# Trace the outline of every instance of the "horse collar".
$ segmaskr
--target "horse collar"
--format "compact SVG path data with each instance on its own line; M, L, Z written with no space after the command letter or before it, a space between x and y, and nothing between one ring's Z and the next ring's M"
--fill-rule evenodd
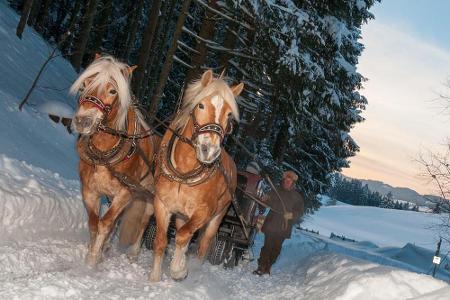
M78 143L78 151L81 159L90 165L94 166L97 165L104 166L106 165L113 166L121 162L129 159L136 153L137 147L137 142L135 138L131 139L127 139L120 135L118 141L111 149L104 151L99 150L92 142L92 135L90 136L82 136ZM135 118L134 131L133 135L136 135L139 130L139 126L137 118ZM110 133L103 129L99 125L98 131L103 131L106 133Z
M184 173L179 172L173 165L171 158L171 154L175 140L176 136L174 133L168 142L161 145L160 155L158 159L159 163L159 168L162 175L171 181L177 182L181 184L185 184L189 186L193 186L198 185L205 182L211 178L216 172L220 163L220 159L216 159L212 164L208 165L202 164L199 166L188 172Z

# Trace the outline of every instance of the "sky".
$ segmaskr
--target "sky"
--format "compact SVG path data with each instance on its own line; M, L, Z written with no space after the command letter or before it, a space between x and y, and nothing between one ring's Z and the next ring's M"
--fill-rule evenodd
M368 105L363 114L365 121L354 126L350 134L360 146L360 152L350 160L352 166L342 171L346 175L355 178L380 180L393 186L411 188L420 193L437 193L436 189L423 174L421 167L417 160L421 154L425 154L429 151L445 151L444 146L449 136L450 112L443 112L445 104L437 95L442 92L450 95L450 88L446 88L445 84L450 77L450 0L386 0L375 5L371 10L376 19L363 26L362 39L365 49L359 61L358 70L367 79L361 92L368 100Z

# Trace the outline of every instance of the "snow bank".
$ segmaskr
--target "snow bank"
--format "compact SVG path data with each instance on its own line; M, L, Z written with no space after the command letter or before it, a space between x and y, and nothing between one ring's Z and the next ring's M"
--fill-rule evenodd
M40 68L51 52L52 48L47 42L43 40L39 34L30 27L26 26L21 40L15 34L17 25L19 21L19 16L12 10L8 6L5 0L0 0L0 63L1 67L0 78L0 89L8 94L13 95L19 99L23 98L31 85ZM65 102L70 106L74 108L76 104L73 98L66 93L68 89L77 76L76 73L68 61L59 56L54 59L49 63L32 94L29 102L31 106L49 101Z
M439 215L417 212L396 210L362 206L340 205L341 206L328 206L322 207L312 215L307 217L302 225L302 227L320 232L321 235L328 236L333 232L339 235L344 235L349 238L361 241L371 241L381 246L389 246L402 247L408 243L412 243L419 246L432 250L434 250L439 239L438 234L431 228L440 222Z
M6 4L5 0L0 0L0 63L1 67L0 78L0 154L4 154L8 157L17 159L39 167L57 172L67 179L78 179L77 169L78 159L75 150L75 136L68 134L66 129L60 124L53 123L46 114L37 111L38 107L53 109L68 115L76 104L75 100L68 96L66 88L70 86L76 77L76 73L67 61L60 57L53 60L45 71L24 110L20 112L18 106L38 72L41 65L48 55L50 46L33 30L26 26L22 41L14 34L19 18Z
M81 199L78 181L65 179L58 174L12 159L0 154L0 237L0 244L12 238L16 239L27 238L38 239L55 235L62 236L78 233L83 233L87 234L85 210Z

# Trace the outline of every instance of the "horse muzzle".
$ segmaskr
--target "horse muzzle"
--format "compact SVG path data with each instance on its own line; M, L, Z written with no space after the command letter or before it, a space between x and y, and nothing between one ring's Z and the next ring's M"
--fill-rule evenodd
M97 120L90 116L75 116L72 123L72 129L80 134L87 135L94 133L99 123Z
M221 149L220 144L217 146L212 144L206 143L200 143L195 146L196 150L196 154L197 158L201 163L206 164L211 164L216 161L219 157L221 153Z

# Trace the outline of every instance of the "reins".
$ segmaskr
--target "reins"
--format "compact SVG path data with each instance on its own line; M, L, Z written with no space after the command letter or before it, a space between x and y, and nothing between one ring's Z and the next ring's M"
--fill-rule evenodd
M111 128L102 122L98 126L97 130L104 132L111 135L117 136L121 139L133 140L133 144L137 140L149 137L156 133L155 127L162 126L171 131L174 137L178 138L182 142L187 144L194 148L192 140L200 134L210 132L218 134L222 142L226 134L227 134L219 124L211 123L205 124L201 126L196 121L195 115L191 112L194 127L194 131L191 139L185 137L180 134L169 126L162 120L155 116L154 119L159 125L156 126L142 132L130 134L126 131ZM276 213L283 215L284 219L283 227L287 229L288 220L292 219L292 214L288 212L285 204L277 189L273 183L269 175L261 168L262 174L276 194L282 206L283 212L278 211L267 204L246 193L252 200L265 207L269 208ZM104 121L111 110L113 105L105 105L101 100L93 96L89 95L79 99L80 105L85 102L90 102L104 114ZM169 175L165 172L166 177L170 179L181 183L185 183L196 175L200 174L196 169L194 173L184 174L179 174L171 164L169 158L169 168L176 175ZM139 189L140 184L133 183L129 182L129 178L125 177L113 170L109 163L105 164L113 175L121 182L127 186ZM259 165L263 165L257 156L251 152L235 137L231 136L234 142L242 149ZM243 225L245 225L245 221L232 192L230 191L232 198L232 202L235 207L236 212ZM230 183L224 171L221 163L219 163L219 169L222 173L230 190ZM207 176L206 180L201 180L202 183L211 177ZM144 188L143 189L153 194L153 191L149 191ZM161 157L159 164L163 162ZM216 172L210 172L211 175ZM249 233L244 232L246 236ZM171 118L170 115L166 120Z

